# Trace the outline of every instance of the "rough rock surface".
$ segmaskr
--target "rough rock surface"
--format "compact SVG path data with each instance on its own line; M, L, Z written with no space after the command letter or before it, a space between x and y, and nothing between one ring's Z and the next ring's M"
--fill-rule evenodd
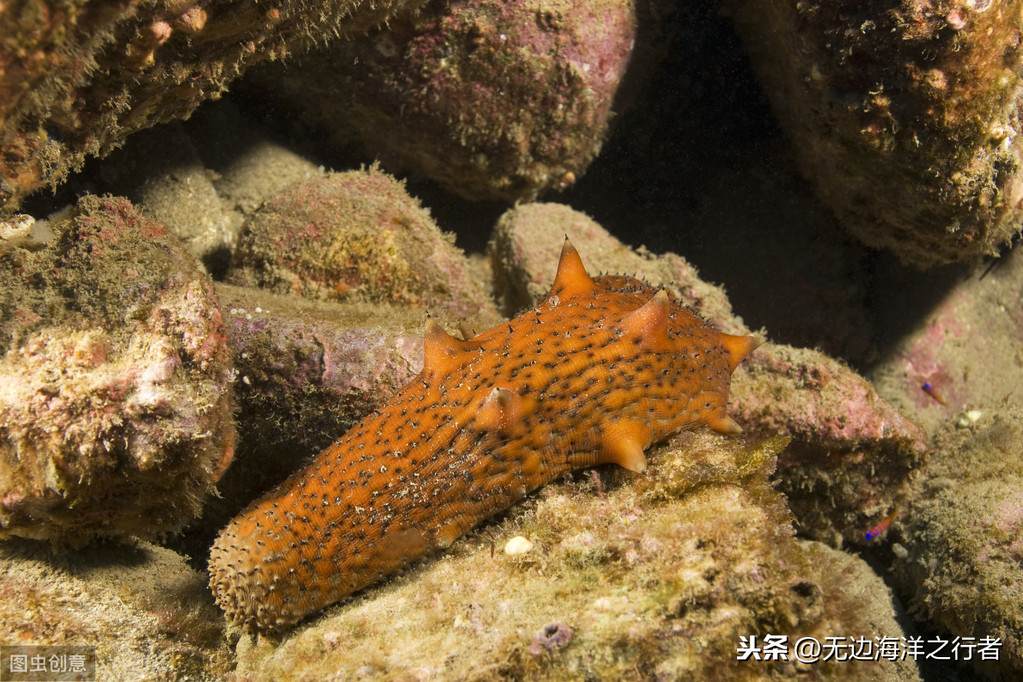
M1021 402L1020 388L1023 384L1023 250L1016 248L983 269L946 268L928 278L891 268L880 277L877 286L882 291L899 291L899 297L885 297L886 302L879 305L887 352L874 363L867 374L881 393L931 433L974 410L987 417L1010 404Z
M1019 107L1023 69L1023 23L1018 4L975 0L945 2L889 0L871 3L825 2L776 3L728 0L724 4L742 38L777 117L797 151L805 176L815 182L821 197L837 215L841 223L871 246L889 248L907 262L926 265L957 260L976 260L1008 243L1019 228L1023 207L1023 165L1021 161Z
M891 558L898 587L907 597L907 607L919 617L927 618L954 636L971 639L978 645L983 638L999 638L998 660L981 660L979 653L969 662L976 670L992 678L1013 679L1023 673L1023 527L1023 412L1017 404L1011 409L971 424L946 424L936 436L935 452L919 474L893 539Z
M494 324L500 319L482 288L473 277L463 253L453 245L453 239L441 232L426 210L406 192L402 183L372 167L368 170L333 174L288 188L266 203L246 224L228 274L230 284L261 287L277 293L294 293L313 300L330 300L340 302L388 303L425 307L444 320Z
M139 132L129 151L119 150L114 154L104 179L108 180L106 190L129 198L144 215L162 223L183 242L190 253L212 271L225 252L231 253L245 217L221 197L214 183L216 176L205 167L194 144L180 124L176 122Z
M885 517L900 500L910 472L921 463L929 445L925 432L878 394L867 380L844 364L817 351L778 344L765 344L762 352L751 357L733 392L737 421L757 435L784 434L793 438L791 446L779 457L780 489L784 491L798 520L800 532L839 547L844 543L866 545L866 533Z
M86 155L106 155L132 133L166 121L187 118L203 101L220 96L232 81L252 65L322 44L335 36L359 34L396 13L422 4L417 0L376 3L364 0L329 0L325 2L275 0L258 4L235 0L160 0L153 2L130 0L115 5L85 1L31 0L0 5L0 66L0 217L12 213L25 195L46 185L55 186L80 167Z
M234 427L231 416L230 355L213 284L163 226L140 215L125 199L88 196L61 215L35 225L37 235L0 242L0 476L0 533L81 543L96 535L134 535L147 538L178 528L194 516L233 455Z
M262 71L258 93L278 93L280 107L286 107L339 146L354 142L390 162L416 170L466 198L493 198L511 201L533 197L543 189L567 187L582 173L597 154L607 133L614 99L629 62L635 36L635 3L630 0L595 0L578 4L553 0L454 0L427 5L420 14L392 20L387 26L351 41L314 52L299 60Z
M1023 668L1023 623L1019 607L1023 600L1023 498L1023 418L1018 390L1023 383L1023 253L1018 248L983 269L969 270L959 265L935 271L926 279L892 267L882 274L879 287L900 293L880 307L888 350L868 372L879 392L933 434L933 452L912 478L913 483L897 510L887 544L877 548L879 557L894 568L895 584L916 618L953 637L1001 638L1000 662L972 660L969 664L990 678L1015 679Z
M188 567L182 557L167 549L143 542L121 545L112 542L77 551L53 554L46 545L30 541L20 540L0 545L0 641L9 644L87 646L96 647L97 679L183 679L204 680L223 679L235 666L217 610L205 589L203 575Z

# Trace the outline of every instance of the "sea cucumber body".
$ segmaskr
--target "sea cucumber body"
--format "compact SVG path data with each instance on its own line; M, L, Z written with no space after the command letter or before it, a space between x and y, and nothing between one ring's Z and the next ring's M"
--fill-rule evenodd
M424 372L322 453L311 464L244 511L223 530L210 552L211 589L230 620L252 629L281 629L451 542L473 526L569 470L613 461L635 471L645 470L644 448L678 430L707 424L723 432L739 431L725 411L731 371L757 343L751 338L721 334L662 292L632 278L611 276L589 279L575 250L567 243L552 291L538 307L466 341L451 338L433 323L426 331Z

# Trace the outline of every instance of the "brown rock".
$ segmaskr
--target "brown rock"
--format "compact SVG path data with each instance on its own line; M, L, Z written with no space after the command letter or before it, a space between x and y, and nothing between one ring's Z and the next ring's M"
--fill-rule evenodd
M818 2L782 3L729 0L724 4L739 32L777 116L795 147L805 176L817 184L818 192L844 225L871 246L891 249L900 259L920 265L978 258L996 251L1018 233L1023 201L1023 181L1017 113L1023 69L1023 24L1017 6L983 0L936 3L925 0L890 0L878 3Z
M454 0L425 6L422 13L388 22L387 26L345 44L317 51L300 61L262 72L261 87L277 91L281 102L339 146L354 142L386 160L414 169L466 198L514 200L533 197L548 188L564 189L580 176L599 151L611 117L612 103L629 61L635 36L635 3L630 0L596 0L580 3L486 0Z
M283 57L340 35L355 36L398 12L420 5L419 0L379 3L358 0L332 0L321 2L275 0L258 4L240 1L164 0L149 3L133 0L115 5L80 1L69 4L47 0L0 4L0 25L5 33L0 48L0 167L0 217L14 211L26 194L47 185L54 186L80 167L86 155L105 156L127 136L158 123L187 117L205 100L218 97L237 76L256 63Z
M452 237L441 232L425 209L406 192L403 184L376 169L332 174L287 189L265 204L246 224L227 279L234 284L262 287L278 293L294 293L313 300L398 304L425 307L444 320L488 327L500 320L482 286L475 281L463 253L454 246Z

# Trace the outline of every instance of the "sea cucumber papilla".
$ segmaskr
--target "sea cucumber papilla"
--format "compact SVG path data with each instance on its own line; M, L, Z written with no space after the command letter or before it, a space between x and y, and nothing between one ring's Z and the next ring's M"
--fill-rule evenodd
M394 572L435 549L446 547L471 527L569 470L612 462L636 472L646 471L644 449L675 431L707 425L723 434L741 431L725 411L731 372L759 342L755 338L720 333L662 291L627 276L589 277L576 250L566 241L551 291L537 307L476 336L461 341L448 335L435 321L427 320L423 371L384 406L369 415L303 469L242 512L221 532L210 553L210 586L229 620L251 629L276 631Z

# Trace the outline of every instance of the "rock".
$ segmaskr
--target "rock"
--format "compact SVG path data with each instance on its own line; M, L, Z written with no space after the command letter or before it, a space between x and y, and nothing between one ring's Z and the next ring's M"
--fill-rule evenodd
M413 379L422 367L425 311L380 305L358 304L340 305L272 294L258 290L218 284L217 291L223 306L226 332L234 355L233 385L237 403L238 455L218 485L219 496L209 501L200 520L194 524L181 548L193 556L204 556L218 531L242 508L287 477Z
M902 632L891 616L891 594L860 560L794 538L784 499L766 480L782 438L748 449L738 441L704 431L683 433L652 454L649 474L643 477L616 469L604 470L600 487L589 477L547 486L499 524L455 543L441 558L428 560L398 578L359 593L350 603L331 608L290 635L284 645L243 635L238 644L238 674L259 680L330 674L375 679L438 675L460 679L504 678L551 679L582 676L597 679L718 679L723 676L781 679L794 673L796 662L737 661L741 637L769 633L797 637L859 632L898 638ZM812 668L821 680L837 673L918 680L912 661L822 662ZM534 539L533 551L515 556L490 552L490 536L501 542L518 534Z
M500 320L481 285L474 280L464 254L453 245L453 238L442 233L419 202L408 195L402 183L374 169L333 174L282 191L247 221L227 279L233 284L262 287L277 293L293 293L315 300L396 304L426 307L443 320L489 326Z
M890 267L882 269L877 285L881 291L898 291L898 296L884 296L877 306L887 352L871 367L869 375L880 393L932 433L949 421L956 421L977 409L987 417L1020 400L1019 389L1023 382L1023 250L1016 248L990 264L989 269L970 271L963 267L947 268L928 277Z
M262 447L290 449L303 456L320 451L411 380L422 369L425 311L384 306L352 304L341 306L275 295L255 289L218 285L217 290L225 309L227 335L235 355L235 392L239 408L240 442Z
M104 167L103 178L109 182L106 189L112 193L125 195L147 216L166 225L185 245L189 252L211 272L216 272L236 243L245 216L221 197L214 183L215 175L206 168L192 141L180 124L173 123L139 132L130 147L115 152Z
M898 588L907 596L907 606L919 618L927 618L941 629L977 646L968 664L989 679L1014 679L1023 674L1023 615L1020 610L1023 587L1023 439L1023 410L1017 404L992 417L985 417L969 425L946 424L936 433L934 453L917 477L907 505L888 541L893 542L891 559ZM1000 640L994 659L981 657L980 648L985 637Z
M817 351L778 344L766 344L746 361L743 376L735 376L732 397L736 404L735 418L741 425L762 437L779 433L792 437L793 443L779 457L780 489L785 492L803 533L836 546L868 544L866 533L884 518L900 500L910 472L920 464L930 443L921 429L877 393L869 382L849 367Z
M728 0L725 4L777 116L796 149L805 176L816 183L818 192L844 225L870 246L890 249L902 260L924 266L959 260L974 261L1008 243L1019 230L1023 199L1023 179L1016 113L1023 70L1020 15L1016 10L987 0L940 3L891 0L862 7L815 1L790 4Z
M355 141L375 156L407 166L469 199L491 198L509 201L534 197L545 189L567 187L583 172L599 151L611 117L612 103L630 59L635 35L635 3L630 0L597 0L585 3L534 2L486 0L454 0L426 6L421 14L390 20L387 26L346 43L316 51L300 61L260 73L260 92L276 91L281 103L339 146Z
M1016 248L983 270L970 271L961 266L935 270L929 278L890 267L879 268L879 289L900 292L878 305L887 351L871 369L870 376L880 393L933 434L933 451L912 478L913 485L899 506L886 542L878 544L877 555L894 567L896 585L917 618L950 638L1000 638L999 661L981 660L978 648L970 664L988 678L1015 679L1023 669L1023 627L1018 606L1023 585L1023 498L1018 491L1023 490L1023 414L1020 409L1019 388L1023 383L1023 314L1020 307L1023 288L1023 252Z
M312 180L323 175L323 168L274 139L268 131L247 118L243 112L226 99L203 107L189 120L186 128L196 152L212 175L212 182L221 198L245 217L249 217L264 203L291 185Z
M54 556L44 545L20 539L0 546L0 639L7 644L54 645L87 645L96 648L98 679L224 679L234 666L221 621L205 588L202 575L188 567L183 558L168 549L142 542L132 545L108 544Z
M23 196L39 188L56 185L80 167L86 155L105 156L131 134L155 124L188 117L204 100L219 97L233 80L253 64L286 56L341 35L354 36L402 11L416 8L422 0L377 3L360 0L332 0L321 2L273 0L256 6L244 1L165 0L149 3L132 0L117 5L78 3L72 9L48 0L33 0L27 3L0 6L0 23L6 34L0 49L0 63L7 65L0 77L0 177L0 217L16 210Z
M665 286L685 304L723 331L734 334L749 333L739 317L734 315L724 290L701 280L696 268L676 254L655 255L643 248L633 251L589 217L563 204L551 203L533 203L515 207L505 212L497 222L489 248L494 274L496 290L506 316L532 305L546 294L554 277L562 243L567 235L581 253L590 273L625 274L636 277L656 286Z
M88 196L47 223L48 240L6 248L0 263L0 345L0 533L80 544L93 537L134 535L145 538L178 529L194 516L233 456L234 428L231 416L230 357L222 318L212 283L162 225L140 215L126 199Z

